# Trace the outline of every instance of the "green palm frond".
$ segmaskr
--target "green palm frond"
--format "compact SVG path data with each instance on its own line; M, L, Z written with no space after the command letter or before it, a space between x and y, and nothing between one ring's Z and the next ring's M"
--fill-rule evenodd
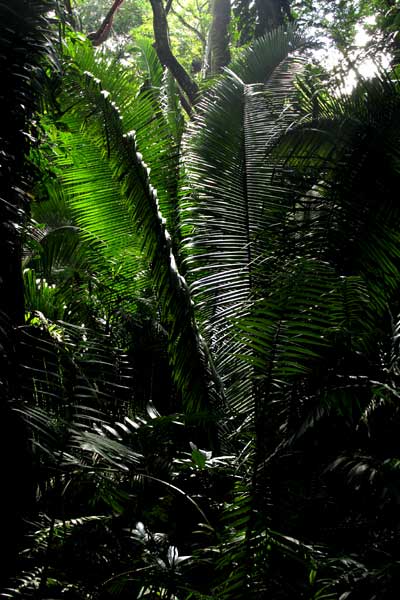
M29 260L25 260L25 267L32 263L44 277L55 279L66 276L64 270L67 264L70 270L80 271L85 268L86 256L79 235L79 229L71 225L66 225L46 232L41 230L40 241L36 243L35 252L33 256L31 255Z
M277 368L276 376L278 380L287 381L291 376L296 377L308 371L310 361L319 357L320 351L327 343L331 322L330 315L329 296L333 286L332 270L325 265L318 265L313 261L287 265L283 272L270 287L270 292L267 298L255 303L250 316L241 320L239 327L248 338L248 342L255 352L249 360L258 367L260 373L270 374L272 369Z
M37 279L45 279L47 283L55 287L54 300L59 299L58 308L54 303L55 313L46 313L33 300L34 296L27 297L27 311L39 310L51 320L57 320L62 312L64 319L73 322L87 322L93 319L93 311L108 324L118 304L119 309L131 314L134 309L134 300L149 286L148 271L131 233L131 248L121 245L120 238L106 227L100 233L89 219L89 226L84 228L88 218L80 214L80 228L75 217L80 212L68 198L69 185L62 186L61 181L50 179L45 186L46 196L32 204L32 214L39 222L32 221L26 229L24 267L35 270ZM80 175L80 184L75 186L75 192L86 198L94 184L92 175L86 161L77 164ZM109 180L110 175L106 162L103 169L104 179L97 178L95 184L110 189ZM75 138L71 136L69 161L60 159L60 164L71 166ZM120 209L116 216L116 226L126 230L126 224ZM104 205L100 204L96 213L100 221L104 211ZM81 157L83 140L79 139L76 154ZM118 187L114 192L116 202L120 202ZM41 174L45 173L46 164L39 169Z
M56 538L63 540L73 535L78 528L85 528L86 524L90 526L93 523L105 522L111 519L109 515L88 515L86 516L69 519L64 521L56 519L54 523L52 535ZM51 533L51 526L43 526L36 530L29 536L31 545L28 551L31 557L33 556L45 553L47 546L49 534Z
M391 191L396 188L399 175L398 163L399 159L398 142L400 132L399 107L400 97L397 82L383 74L373 80L363 82L350 98L320 101L319 120L313 120L311 116L301 126L289 133L279 144L277 155L286 161L282 177L283 182L294 181L293 192L298 188L305 190L303 197L297 196L299 217L302 210L300 204L305 199L309 201L307 208L311 218L304 228L304 235L300 232L303 242L309 244L310 251L317 251L344 274L355 274L365 278L371 302L381 315L397 286L399 271L398 232L399 209Z
M216 367L226 387L230 405L240 412L242 404L253 402L254 391L250 366L246 366L237 356L244 353L242 342L233 335L233 320L247 311L259 286L257 268L260 257L270 244L269 235L274 236L276 228L287 209L287 200L281 188L271 180L277 163L265 159L268 149L295 119L294 98L294 79L301 70L302 62L297 56L288 56L290 49L295 50L302 42L297 36L278 31L257 42L254 51L250 50L200 102L186 141L185 163L193 194L183 202L183 231L186 238L186 261L189 279L207 341L214 356ZM247 75L245 80L240 79L242 73Z
M150 39L144 37L136 38L134 44L134 50L138 50L138 56L136 60L138 66L145 78L145 85L149 85L158 92L161 88L163 75L163 68L159 60L153 44Z
M253 499L249 493L247 484L242 481L236 485L233 500L224 508L223 521L225 528L218 547L216 577L220 582L213 591L215 597L228 600L233 597L240 599L251 598L255 600L266 596L288 598L303 593L309 588L306 575L311 568L314 560L322 558L321 553L315 548L294 537L284 535L270 529L266 524L270 519L268 506L263 506L265 514L254 514ZM291 569L292 577L286 581L283 574L287 568Z
M55 284L50 284L44 277L40 277L33 269L24 269L23 278L24 286L25 308L29 319L33 319L33 314L37 312L43 315L43 319L49 319L54 320L63 319L66 306L66 299L60 290L56 289Z
M132 226L126 216L126 208L120 182L116 180L109 161L102 148L94 144L90 136L75 131L69 134L63 133L63 141L68 147L68 155L59 159L59 165L64 169L63 180L72 210L80 229L80 235L88 246L96 249L91 254L94 269L105 272L107 264L110 272L108 282L113 291L114 298L133 297L138 289L148 285L148 271L144 263L138 239Z
M270 79L274 72L276 67L291 54L306 46L307 42L295 27L291 26L286 28L279 27L269 32L255 40L252 45L241 53L239 57L230 65L230 69L234 72L242 79L245 84L252 84L260 82L266 82Z
M3 595L6 598L34 598L38 591L43 574L44 568L36 566L30 571L24 571L18 578L13 587L9 587Z
M140 473L143 457L136 450L116 439L113 434L113 428L107 423L108 419L104 414L87 406L75 406L63 417L38 407L24 407L17 410L27 422L31 431L34 457L37 465L41 465L41 477L47 476L47 485L52 486L51 474L64 479L64 484L74 485L74 481L84 476L98 484L100 495L104 489L104 500L112 507L114 502L117 507L120 490L116 487L114 495L111 490L116 473ZM41 482L42 495L46 494L45 482ZM99 484L104 481L104 486Z
M95 409L103 410L116 418L132 408L135 402L130 385L132 376L130 363L122 352L114 346L110 336L81 326L76 326L62 322L52 322L39 315L31 318L33 325L27 325L20 329L18 344L20 362L18 372L21 382L23 399L27 402L61 416L71 408L80 405Z
M131 70L124 67L117 59L110 57L109 53L100 49L95 50L89 40L75 39L67 44L64 53L64 61L67 76L69 68L76 72L80 70L82 72L86 71L92 73L94 77L101 79L105 90L111 91L122 110L128 110L135 100L135 96L140 92L140 81Z
M268 326L279 311L278 307L283 300L284 310L293 308L292 317L283 316L284 327L278 326L279 337L287 327L295 326L290 353L293 359L293 374L301 374L305 358L312 346L301 334L310 326L328 345L337 343L339 338L354 350L365 351L373 348L378 326L376 320L378 315L383 319L389 303L393 301L400 282L398 232L399 209L392 198L398 179L396 165L398 150L395 142L399 136L399 95L396 85L387 79L376 83L363 83L362 92L357 91L352 98L327 102L320 108L321 120L302 124L287 133L274 149L267 150L277 159L274 180L278 190L289 200L276 223L277 237L266 231L270 245L261 261L260 272L264 292L259 314L253 326L252 343L271 351L279 346L273 343L274 335ZM285 285L279 276L275 281L277 269L289 274L289 281L293 288L285 298ZM308 264L308 275L296 278L298 256ZM290 361L278 377L286 381L291 372ZM297 333L295 321L298 317L301 326ZM376 164L383 166L376 174ZM296 336L300 345L296 352Z
M338 528L354 527L355 535L370 543L382 534L381 524L374 526L369 534L361 533L373 512L388 515L398 496L398 475L390 467L393 454L393 431L397 423L397 373L387 365L396 365L396 320L400 279L400 262L398 236L400 211L396 196L399 183L398 153L400 130L400 97L397 81L381 74L376 80L365 82L348 98L321 98L317 119L312 113L266 150L265 160L276 161L273 181L286 203L277 219L274 236L267 228L265 249L256 268L259 296L246 315L239 315L237 324L252 352L243 357L254 368L258 383L255 410L256 448L253 485L256 507L271 495L271 510L278 530L290 526L290 509L285 507L287 491L292 483L304 477L306 491L317 481L325 506L332 505L331 515ZM358 583L351 587L346 575L334 585L320 588L315 597L334 597L333 589L351 598L367 588L371 573L363 564ZM297 497L299 503L318 508L318 496L303 490ZM330 534L326 538L341 544L340 534ZM307 535L314 515L302 532ZM334 482L325 474L333 470L335 474ZM354 548L352 539L342 543Z
M176 164L177 149L168 121L161 108L157 88L162 85L162 69L153 49L148 48L148 44L143 42L142 51L153 66L152 70L158 73L156 87L148 89L140 84L140 79L134 79L128 70L116 61L112 61L106 56L102 57L89 45L69 48L65 58L66 62L70 61L70 73L72 81L78 70L82 73L89 73L96 79L107 97L116 104L123 120L121 125L124 133L135 131L137 142L144 161L151 171L152 183L157 190L160 208L170 231L176 205L176 181L178 174ZM68 92L64 96L63 108L66 112L62 119L68 126L68 109L74 102L73 92L68 98ZM65 79L65 88L68 89L68 75ZM120 237L125 236L121 230Z
M74 181L77 177L77 193L72 201L76 205L82 206L81 213L87 220L86 230L91 219L94 227L103 227L125 244L126 252L131 251L130 240L132 236L133 248L141 247L150 270L152 279L162 310L162 319L167 325L170 343L170 357L176 384L181 393L187 413L201 414L207 404L210 392L209 386L210 377L203 343L197 331L189 291L185 282L177 270L174 257L171 251L171 239L166 229L165 221L161 215L156 192L150 182L148 168L138 150L136 135L133 131L126 131L126 124L115 105L103 89L99 81L89 73L76 76L71 74L69 95L81 98L65 115L64 119L74 139L84 138L91 141L97 164L106 170L110 178L104 177L103 182L107 187L106 191L99 189L100 198L104 198L104 215L100 223L96 214L102 205L96 203L95 178L96 163L91 162L91 169L85 169L83 188L80 193L81 167L77 164L77 171L66 169L64 177L70 182L72 193ZM91 177L90 194L85 195L85 177ZM214 380L214 394L219 382ZM121 222L121 231L115 228ZM131 236L127 236L127 230L133 232Z

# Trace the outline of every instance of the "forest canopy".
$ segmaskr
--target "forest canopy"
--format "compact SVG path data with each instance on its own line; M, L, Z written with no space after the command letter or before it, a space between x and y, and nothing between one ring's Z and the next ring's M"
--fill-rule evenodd
M0 517L3 544L0 595L5 598L30 600L207 600L393 600L399 585L400 419L400 209L396 199L400 182L399 1L383 0L0 0L0 251L0 408L3 426L1 443L4 507Z

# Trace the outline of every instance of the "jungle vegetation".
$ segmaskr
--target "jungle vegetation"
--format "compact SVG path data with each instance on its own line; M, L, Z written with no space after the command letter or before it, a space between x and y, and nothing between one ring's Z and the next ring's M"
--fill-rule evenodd
M291 0L0 0L0 383L2 495L0 597L31 600L207 600L394 600L400 577L399 527L400 475L400 207L396 198L400 184L399 2L390 0L314 1ZM333 71L318 59L322 45L341 59ZM362 60L374 56L375 73L361 77ZM368 32L367 44L356 46L359 30ZM354 70L355 86L346 85L349 69Z

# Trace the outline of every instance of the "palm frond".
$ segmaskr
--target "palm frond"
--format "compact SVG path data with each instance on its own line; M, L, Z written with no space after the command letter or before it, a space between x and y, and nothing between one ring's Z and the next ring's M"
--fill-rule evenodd
M133 407L136 399L132 397L131 385L132 369L126 355L115 347L110 336L95 330L62 322L51 322L38 312L31 320L32 324L20 328L18 342L19 361L18 376L21 380L21 390L24 400L44 410L48 410L61 417L74 406L84 406L106 411L116 418Z
M155 49L150 39L144 37L136 38L135 41L134 49L139 51L136 61L139 68L145 76L145 86L149 85L158 92L162 84L163 72L163 68L159 60Z
M383 74L373 80L363 82L350 98L321 100L319 107L319 119L315 120L311 115L297 128L290 132L278 145L277 156L286 161L281 182L288 187L293 183L293 191L303 188L305 194L295 197L300 216L304 199L308 200L308 210L314 224L306 223L303 232L299 232L303 241L338 268L341 273L359 275L365 279L371 301L378 312L382 315L397 285L399 262L397 234L398 228L399 210L391 195L398 177L399 99L398 84Z
M124 69L117 61L111 61L107 56L101 57L89 45L77 48L69 48L65 61L72 60L70 73L72 78L76 75L76 68L82 73L90 73L98 82L107 97L116 104L123 119L121 126L125 134L135 130L136 139L145 163L151 171L152 183L157 190L160 207L163 216L167 221L167 228L173 231L170 221L173 221L176 202L176 180L178 175L176 167L177 148L172 135L169 124L160 106L158 87L162 85L162 70L153 48L149 48L147 42L143 42L142 51L152 65L151 69L158 73L156 87L148 89L145 85L140 86L140 79L134 80L128 69ZM65 108L65 117L68 121L68 107L74 103L74 94L64 96ZM119 236L123 238L124 234L121 229ZM68 79L65 86L68 87Z
M101 163L111 176L106 185L118 194L119 204L114 201L111 193L109 204L104 192L104 205L108 215L104 224L112 234L114 212L119 210L121 227L130 228L135 246L140 245L151 271L151 275L162 310L162 317L168 328L170 344L170 357L176 384L181 393L187 413L201 414L207 404L210 392L208 387L210 379L204 345L197 331L189 291L185 282L177 270L171 250L171 239L166 229L165 221L161 215L156 193L150 182L148 168L139 153L135 133L131 131L126 132L120 113L97 79L88 73L70 78L71 94L79 97L80 101L68 111L64 119L71 131L92 140L93 152L102 158ZM98 210L98 205L93 205L90 194L90 203L86 202L85 214L89 220L92 212ZM73 185L74 173L67 170L65 175ZM83 204L85 199L78 193L74 202ZM92 221L99 226L103 224L95 216ZM128 238L121 238L122 228L118 238L126 243ZM214 394L219 382L214 380ZM125 219L122 210L122 205L125 211Z
M289 48L300 45L300 39L279 31L258 42L254 51L249 51L200 102L187 139L185 162L193 194L183 203L183 231L186 238L186 262L192 290L206 338L215 360L216 367L227 390L230 406L240 411L242 402L252 402L254 392L250 366L246 367L236 356L244 352L240 340L234 338L232 320L247 311L259 285L257 281L257 264L265 246L269 233L273 234L287 203L281 189L273 183L272 178L276 164L265 159L268 148L274 141L293 121L295 114L293 104L295 76L302 68L302 61L296 56L288 57ZM242 72L247 74L246 84L239 76Z

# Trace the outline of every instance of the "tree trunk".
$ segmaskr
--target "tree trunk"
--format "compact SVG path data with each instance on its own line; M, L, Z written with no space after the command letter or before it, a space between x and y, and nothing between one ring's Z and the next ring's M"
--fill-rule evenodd
M212 21L209 39L209 63L208 67L209 71L212 75L219 73L230 61L229 36L229 27L231 16L231 9L230 0L213 0L212 5Z
M96 32L89 33L88 36L92 42L94 46L99 46L108 39L112 26L114 17L117 11L120 7L124 0L114 0L114 1L111 7L102 23Z
M173 54L170 46L166 13L163 5L162 0L150 0L153 12L153 23L155 42L155 48L159 59L162 65L168 68L183 92L185 93L190 106L194 106L198 98L199 88ZM184 108L188 111L188 105L183 103Z
M267 32L282 25L285 19L286 18L291 20L291 14L289 0L255 0L255 4L257 15L257 20L255 30L255 37L257 38L263 35Z

